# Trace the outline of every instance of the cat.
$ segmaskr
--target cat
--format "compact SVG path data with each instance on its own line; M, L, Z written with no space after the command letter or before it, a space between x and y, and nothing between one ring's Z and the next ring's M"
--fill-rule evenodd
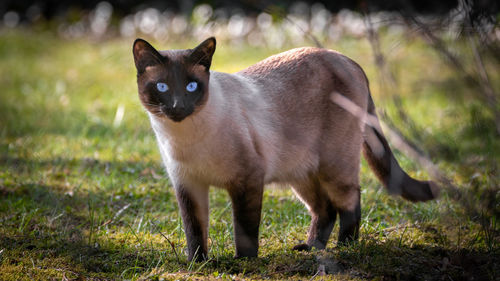
M289 185L311 213L311 222L306 243L295 246L295 250L325 249L338 213L340 220L338 243L344 243L358 239L360 223L360 195L359 176L361 151L379 179L391 192L411 201L427 201L436 197L439 189L433 182L415 180L401 169L380 129L367 79L361 67L352 60L335 51L310 47L294 49L270 57L235 74L210 71L212 59L217 42L212 36L193 49L158 51L145 40L137 38L132 46L136 70L139 97L148 115L157 140L162 159L175 191L187 240L188 260L202 260L207 258L207 242L209 207L208 202L209 185L226 189L232 201L235 247L235 257L256 257L258 253L258 239L264 184L281 183Z

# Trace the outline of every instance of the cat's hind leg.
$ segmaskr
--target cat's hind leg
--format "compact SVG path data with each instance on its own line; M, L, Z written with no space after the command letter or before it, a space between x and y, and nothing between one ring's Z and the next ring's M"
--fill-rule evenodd
M327 192L332 204L339 214L340 226L338 240L339 243L344 243L357 240L359 235L359 230L361 218L360 195L360 189L358 184L348 184L336 182L323 182L322 180L321 185Z
M310 181L303 183L296 183L292 185L293 190L300 199L307 207L311 215L311 222L308 234L308 238L306 243L297 245L292 249L296 250L309 250L312 248L323 249L326 247L329 237L334 226L337 214L336 210L328 198L328 195L325 193L317 179L311 179Z

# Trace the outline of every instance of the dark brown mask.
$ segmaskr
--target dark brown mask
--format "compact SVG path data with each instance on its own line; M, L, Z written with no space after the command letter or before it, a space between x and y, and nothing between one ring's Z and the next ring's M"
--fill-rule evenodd
M209 72L212 58L216 45L216 41L213 37L207 39L194 49L162 51L158 51L143 39L136 39L133 45L133 51L134 59L137 70L137 79L139 95L141 101L145 108L151 113L161 117L165 116L176 122L181 121L201 108L208 96Z

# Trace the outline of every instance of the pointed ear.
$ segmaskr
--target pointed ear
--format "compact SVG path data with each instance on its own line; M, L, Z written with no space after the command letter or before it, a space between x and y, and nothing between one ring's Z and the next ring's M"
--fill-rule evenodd
M211 60L216 48L216 40L214 37L210 37L204 41L199 45L195 48L192 51L189 58L192 63L204 66L205 66L206 70L207 71L208 71L211 65Z
M165 57L158 53L159 52L146 41L138 38L134 42L133 47L133 51L134 59L138 74L140 74L144 72L147 66L151 66L161 64L165 61Z

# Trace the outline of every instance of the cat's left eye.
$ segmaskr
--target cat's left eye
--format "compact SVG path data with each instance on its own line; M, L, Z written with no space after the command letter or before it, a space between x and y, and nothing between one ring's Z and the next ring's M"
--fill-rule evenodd
M194 92L197 88L197 82L193 81L194 82L190 82L186 87L186 90L189 92Z

